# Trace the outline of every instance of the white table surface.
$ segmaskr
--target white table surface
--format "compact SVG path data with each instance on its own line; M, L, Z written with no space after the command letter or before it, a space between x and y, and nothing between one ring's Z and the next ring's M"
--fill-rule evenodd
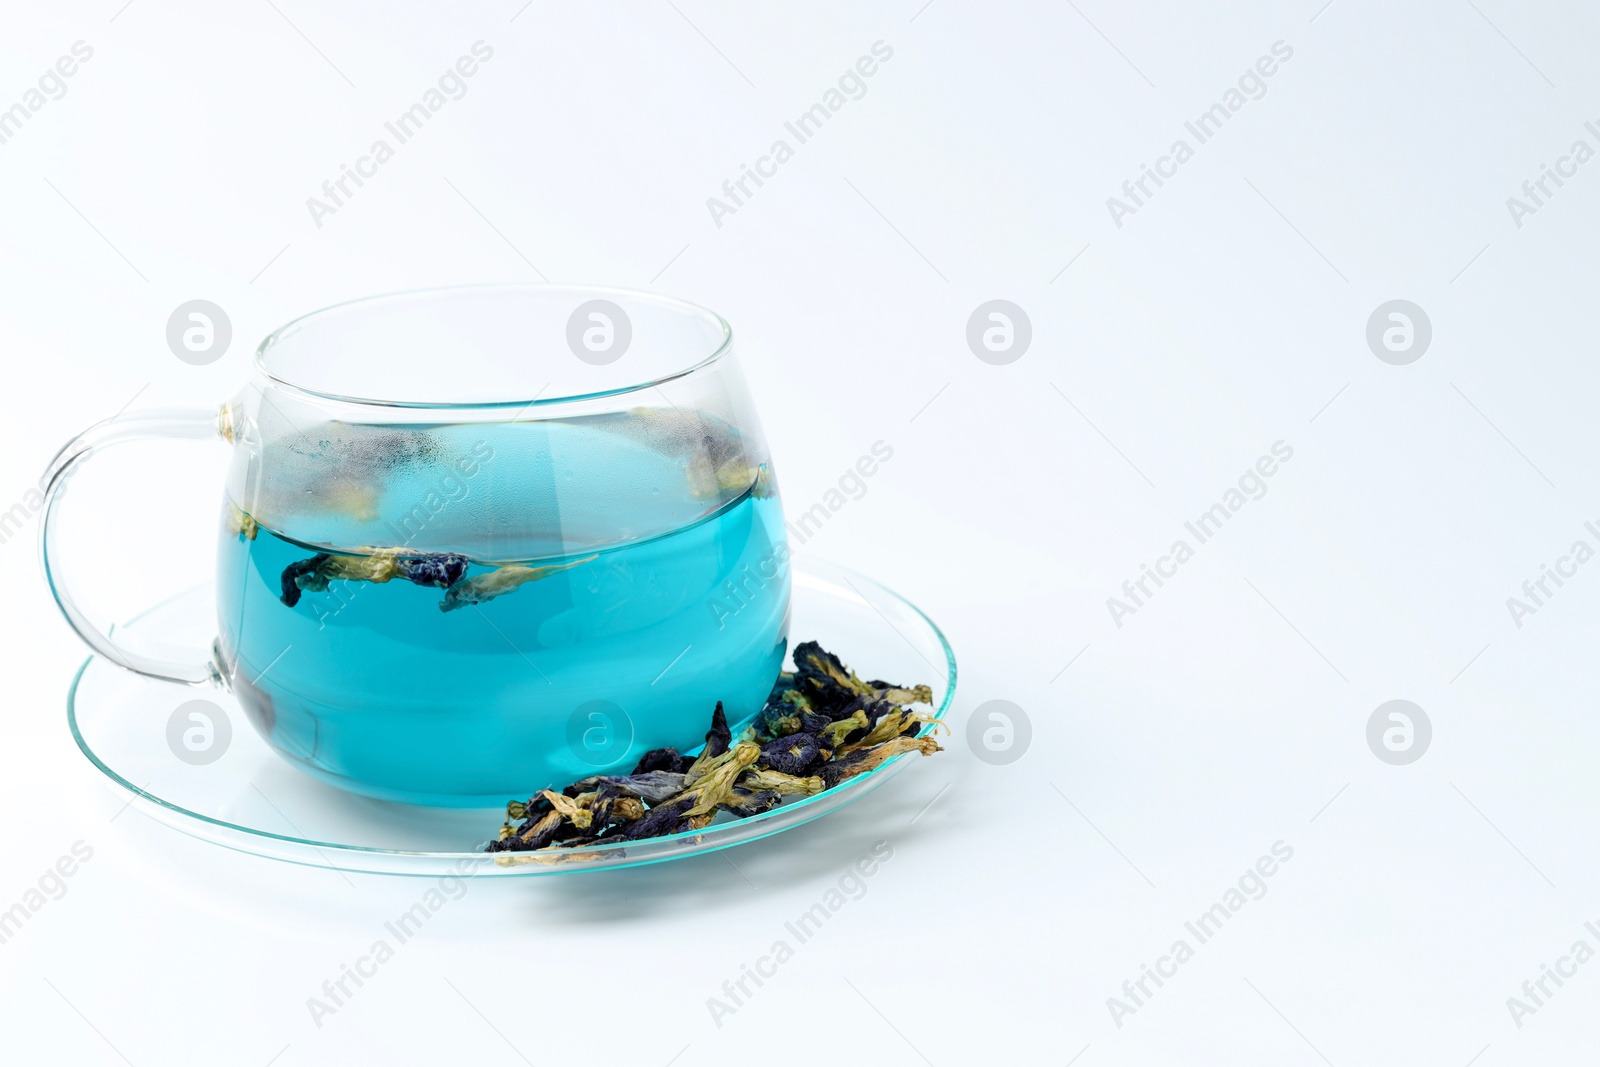
M895 458L802 552L852 564L910 596L946 627L962 666L949 748L843 813L731 854L753 887L718 855L600 877L474 882L333 1015L314 1020L306 1004L427 889L423 882L294 867L221 851L122 810L67 735L63 696L84 651L54 611L37 566L35 519L0 545L7 675L0 739L0 911L17 904L76 842L93 854L0 950L0 1054L7 1062L88 1064L671 1063L1483 1064L1581 1062L1594 1056L1600 963L1579 965L1528 1014L1507 1005L1582 942L1600 950L1595 691L1600 565L1585 566L1520 621L1506 604L1599 521L1592 313L1600 162L1588 162L1520 220L1506 202L1583 140L1599 151L1593 8L1485 0L1180 3L620 4L616 5L111 1L11 8L0 33L0 108L15 102L80 39L94 54L0 149L0 511L21 502L61 441L120 408L220 402L243 382L254 340L298 313L365 294L458 282L553 279L649 288L711 305L733 320L792 510L807 508L877 439ZM173 579L135 560L208 558L220 456L172 447L106 491L100 604L126 617ZM478 39L495 49L467 89L319 229L304 203ZM714 1019L713 998L880 840L894 857L736 1013ZM881 40L893 57L737 211L716 221L705 204ZM1133 614L1115 620L1107 605L1280 440L1293 456ZM201 297L228 311L235 343L209 367L179 363L162 336L173 307ZM972 310L994 298L1025 309L1033 343L1015 363L982 363L964 340ZM974 708L1004 698L1026 710L1033 742L1012 764L979 762L965 741ZM1432 345L1407 366L1380 361L1365 340L1369 315L1395 298L1425 309ZM1396 698L1424 708L1433 736L1420 760L1391 766L1368 749L1368 717ZM1293 53L1205 144L1186 129L1280 41ZM1278 844L1293 853L1205 944L1186 929ZM1106 201L1183 137L1195 151L1133 214L1114 220ZM1193 952L1136 1003L1122 989L1182 939Z

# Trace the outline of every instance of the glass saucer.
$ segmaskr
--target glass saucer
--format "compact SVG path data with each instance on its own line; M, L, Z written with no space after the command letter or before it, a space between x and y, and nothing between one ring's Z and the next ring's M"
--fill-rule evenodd
M924 757L906 754L815 796L792 799L769 812L740 820L726 815L706 829L639 841L547 852L487 853L482 849L504 819L504 808L425 808L354 796L299 772L268 748L229 693L144 679L92 656L78 672L68 696L68 724L82 752L140 811L191 836L245 853L307 865L359 872L411 875L535 875L598 870L658 863L755 841L837 810ZM955 657L939 628L910 602L868 578L830 564L794 559L791 642L816 639L864 677L931 686L937 718L945 718L957 683ZM155 606L118 629L119 640L200 645L211 639L203 625L215 617L211 587L200 587ZM178 757L169 741L169 723L180 706L199 698L223 710L213 740L214 760L200 765Z

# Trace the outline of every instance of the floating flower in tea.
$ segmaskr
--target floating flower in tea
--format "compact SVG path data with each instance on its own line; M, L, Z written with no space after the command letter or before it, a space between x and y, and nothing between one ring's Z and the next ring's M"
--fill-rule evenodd
M399 577L418 585L446 588L461 582L470 563L467 557L457 553L438 553L406 554L400 549L372 549L362 556L324 553L291 564L282 571L280 600L291 608L298 603L303 591L324 592L332 580L368 581L382 584Z
M441 611L450 611L489 600L510 592L525 584L594 560L597 556L591 555L585 558L560 564L535 567L516 565L501 566L492 571L453 584L448 588L445 598L439 605Z
M470 578L466 576L471 561L464 554L444 552L416 553L396 548L365 549L361 555L321 553L286 566L280 577L282 603L292 608L298 604L304 591L323 592L333 580L364 581L382 584L399 577L416 585L447 589L439 606L441 611L449 611L489 600L510 592L525 584L597 559L596 555L560 564L537 567L506 565Z
M229 501L225 508L225 528L231 533L245 540L255 540L259 530L259 525L254 518Z
M356 426L336 422L310 426L292 425L270 406L255 413L254 420L269 420L264 448L272 461L273 476L253 481L247 501L251 512L271 529L283 529L294 515L333 515L370 523L381 516L382 487L401 471L421 469L440 463L452 453L450 447L432 430ZM222 413L226 435L231 442L246 414L229 406Z
M731 499L750 489L757 497L771 497L775 491L771 469L766 463L755 464L747 453L744 436L721 419L702 411L637 407L623 413L585 417L584 425L617 433L671 457L687 456L685 471L690 492L697 499Z

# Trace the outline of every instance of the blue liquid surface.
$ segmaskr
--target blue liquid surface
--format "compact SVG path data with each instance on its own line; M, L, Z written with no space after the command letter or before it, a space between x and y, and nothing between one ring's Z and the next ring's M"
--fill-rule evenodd
M596 425L535 423L439 429L439 446L369 473L353 491L365 513L358 521L339 511L292 513L275 529L267 506L252 537L238 531L237 500L225 506L219 569L220 648L235 691L255 726L280 753L313 774L364 795L422 804L496 804L598 773L625 773L649 747L699 745L719 699L735 724L758 712L787 653L789 572L780 502L765 478L743 490L707 492L668 449ZM395 579L385 582L335 580L289 607L281 601L283 569L322 551L359 556L386 547L418 552L457 551L469 557L468 579L510 564L540 567L574 564L485 601L443 612L446 590ZM468 474L441 463L439 456L465 456L477 468Z

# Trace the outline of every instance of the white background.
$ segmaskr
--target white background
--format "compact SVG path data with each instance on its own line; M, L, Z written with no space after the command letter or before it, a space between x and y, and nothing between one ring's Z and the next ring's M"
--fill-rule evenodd
M426 285L544 278L648 288L713 306L733 322L794 514L881 438L896 455L803 552L851 564L910 596L946 628L963 669L947 750L841 814L731 854L754 888L718 856L588 878L477 882L320 1028L305 1003L424 891L426 883L293 867L224 852L128 814L70 742L63 697L84 651L49 604L29 527L0 546L6 641L0 748L0 908L10 907L79 839L94 856L0 953L0 1048L9 1062L173 1064L513 1063L972 1063L1533 1064L1592 1058L1600 965L1591 962L1518 1027L1505 1002L1600 920L1594 688L1600 565L1588 566L1518 628L1505 603L1598 520L1591 315L1600 163L1591 163L1518 228L1505 202L1600 119L1594 10L1493 0L1176 3L905 3L349 4L112 0L8 7L0 37L0 107L12 103L78 39L95 55L0 152L0 510L22 500L61 441L122 407L220 402L243 383L253 342L284 320L342 299ZM208 565L221 450L154 448L104 502L98 604L123 617ZM480 38L495 57L347 206L316 228L304 203ZM705 1005L879 839L895 857L747 1006L717 1027ZM894 57L749 203L717 227L704 204L881 39ZM1294 458L1136 614L1115 625L1106 603L1280 439ZM1280 839L1294 858L1137 1013L1115 1021L1106 1003ZM1121 228L1105 203L1281 39L1294 57ZM188 367L165 347L167 315L195 297L227 309L236 339L219 363ZM1407 367L1380 362L1364 340L1369 314L1396 297L1417 302L1433 322L1432 347ZM964 740L973 708L1011 699L1032 718L1032 748L1006 767L979 763ZM964 341L972 309L999 297L1027 310L1033 345L1010 366L981 363ZM1367 717L1392 698L1425 708L1434 740L1417 763L1391 767L1367 748Z

